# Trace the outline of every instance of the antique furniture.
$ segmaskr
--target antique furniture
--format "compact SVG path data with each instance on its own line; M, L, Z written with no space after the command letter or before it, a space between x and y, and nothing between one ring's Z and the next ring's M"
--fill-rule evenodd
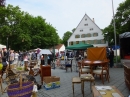
M46 65L45 67L45 65L41 65L40 68L40 73L41 79L41 83L43 83L43 77L50 76L51 76L51 66L50 65Z
M72 84L73 94L74 96L74 84L81 84L81 80L80 77L73 77L72 80Z
M79 63L78 61L79 71L79 78L81 74L86 74L90 73L90 68L89 68L86 66L85 66L83 62L85 61L80 61Z
M92 86L93 97L124 97L120 91L114 86Z
M129 90L130 92L130 62L126 62L122 65L124 65L124 73L125 79L125 83Z
M31 69L29 71L29 75L35 76L33 75L35 75L33 69L31 68L35 68L33 67L37 65L37 61L31 61L29 66L27 66Z
M92 92L91 86L92 88L92 82L94 86L95 84L95 79L92 74L81 74L81 78L80 76L81 80L81 88L83 96L84 97L84 82L89 81L90 83L90 88Z
M93 70L93 75L99 75L101 79L103 84L104 84L104 75L107 81L108 80L109 83L109 68L107 60L106 62L104 62L99 66L102 68Z
M107 80L108 80L109 83L109 68L108 64L109 60L105 60L101 61L99 60L95 61L97 60L93 61L87 60L83 60L82 64L83 63L85 65L90 66L90 74L94 75L92 76L96 75L100 75L101 80L102 78L102 82L104 85L103 75L105 75ZM100 66L102 68L100 69L96 69L97 66Z

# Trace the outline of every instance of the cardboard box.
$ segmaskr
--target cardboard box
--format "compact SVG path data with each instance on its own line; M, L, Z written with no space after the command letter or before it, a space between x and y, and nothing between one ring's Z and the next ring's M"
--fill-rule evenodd
M52 76L47 76L49 77L44 77L43 80L44 84L44 88L47 90L56 88L60 87L60 77Z
M55 82L60 81L60 77L53 77L52 80L52 82Z
M52 82L52 81L55 76L45 76L47 77L43 77L43 82L47 84L48 83Z

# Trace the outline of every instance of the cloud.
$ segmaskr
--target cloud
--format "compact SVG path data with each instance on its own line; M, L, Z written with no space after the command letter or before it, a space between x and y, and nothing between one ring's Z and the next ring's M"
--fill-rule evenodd
M63 34L67 31L72 31L73 28L76 28L79 23L83 17L85 13L91 18L95 18L95 23L102 29L109 25L111 21L113 15L112 12L112 4L111 0L7 0L6 2L7 4L11 4L15 6L18 5L21 9L21 10L25 11L34 16L38 16L39 15L46 19L46 21L54 26L58 31L57 31L60 37L62 38ZM114 10L116 14L116 8L120 5L118 4L122 2L125 0L113 0L114 4Z

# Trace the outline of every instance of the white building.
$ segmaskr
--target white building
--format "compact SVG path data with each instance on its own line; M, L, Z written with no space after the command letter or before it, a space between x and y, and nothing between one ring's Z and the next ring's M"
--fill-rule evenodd
M75 44L79 44L81 42L88 44L93 44L95 48L96 46L98 47L102 47L106 46L104 47L108 46L108 42L104 41L104 35L103 37L102 32L100 28L95 24L94 19L92 21L86 13L84 16L76 28L76 29L73 34L72 34L68 40L68 46L71 45Z
M55 53L65 51L65 47L64 44L59 44L54 47L55 49ZM51 50L52 51L53 51L53 47L49 49Z

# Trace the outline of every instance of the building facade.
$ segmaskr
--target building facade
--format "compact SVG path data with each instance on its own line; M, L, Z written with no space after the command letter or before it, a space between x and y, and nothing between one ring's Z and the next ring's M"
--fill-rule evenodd
M94 19L92 21L86 13L78 25L73 33L68 40L68 46L81 43L81 42L87 44L91 44L95 46L93 47L104 47L108 46L108 42L104 40L104 37L100 28L95 24Z

